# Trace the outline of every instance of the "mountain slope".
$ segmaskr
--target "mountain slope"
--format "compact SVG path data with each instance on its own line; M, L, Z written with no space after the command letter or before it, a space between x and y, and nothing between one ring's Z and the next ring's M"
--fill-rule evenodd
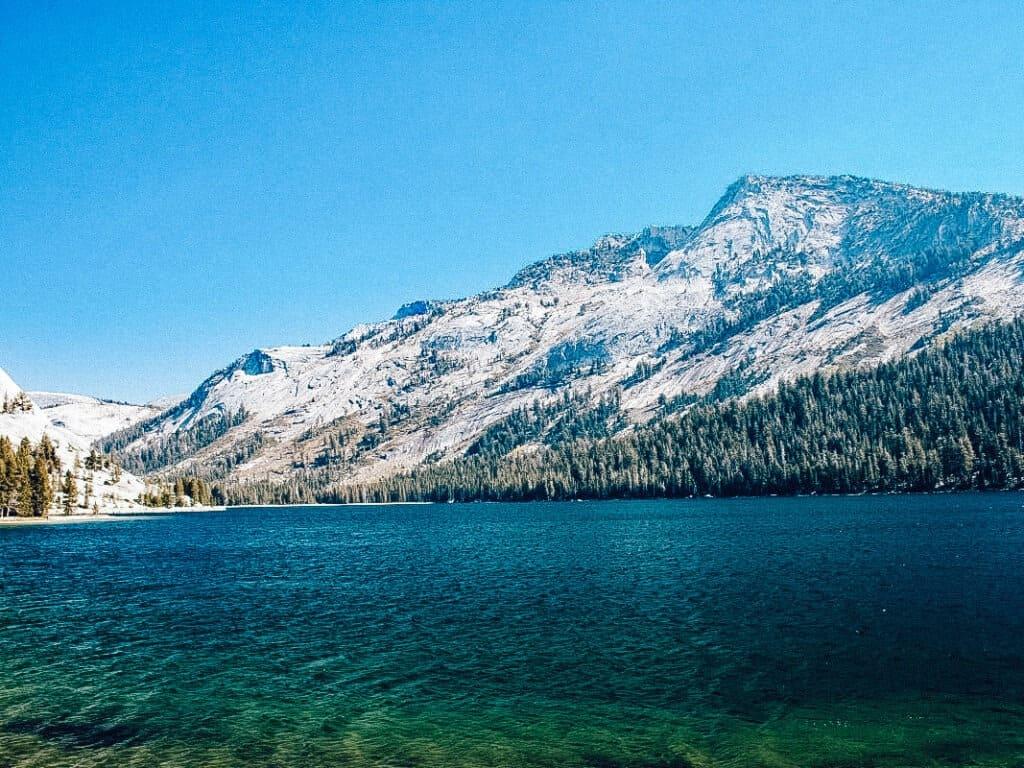
M142 472L194 472L230 481L299 479L320 485L368 480L472 451L488 430L530 407L549 414L530 443L514 446L517 451L566 437L620 431L703 397L723 398L771 389L777 382L813 372L876 364L903 355L979 320L1014 317L1024 309L1024 200L999 195L946 193L850 177L745 177L731 187L699 226L651 228L637 234L604 236L590 249L552 257L523 269L504 287L462 300L414 302L400 309L392 320L358 326L328 345L258 349L212 375L182 404L108 439L103 445L120 453L129 468Z
M88 443L92 443L110 434L127 428L139 422L158 415L163 409L153 405L139 405L105 400L81 395L45 392L29 392L29 396L52 423L67 430Z
M46 435L54 444L56 455L65 470L73 470L77 467L76 478L80 495L84 493L87 482L91 482L96 503L103 506L135 506L135 501L145 489L144 483L129 472L115 472L112 467L88 468L86 460L91 451L91 440L51 421L46 412L4 372L0 369L0 401L7 403L7 407L0 409L0 435L8 438L15 447L25 438L35 447Z
M417 470L362 487L346 487L318 498L323 501L434 501L515 500L716 495L745 495L1020 488L1024 482L1024 317L1008 323L987 325L961 334L920 354L871 368L798 378L761 397L695 407L680 417L662 419L612 440L571 442L525 456L475 455ZM279 500L290 488L256 488L269 500Z

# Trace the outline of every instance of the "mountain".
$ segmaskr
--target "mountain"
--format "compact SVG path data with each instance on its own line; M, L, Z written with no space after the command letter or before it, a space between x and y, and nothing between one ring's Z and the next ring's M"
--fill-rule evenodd
M115 471L112 466L88 467L88 458L92 450L92 439L52 420L49 415L53 408L43 408L26 392L19 387L4 370L0 370L0 400L4 405L0 410L0 435L9 439L16 449L22 440L27 438L34 448L46 436L53 442L56 455L65 470L77 468L76 477L79 493L84 493L87 482L91 482L93 490L92 500L102 506L135 506L135 501L145 489L145 484L129 472ZM51 396L43 402L53 402L55 397ZM58 396L66 400L70 396Z
M653 227L631 235L606 235L588 249L550 257L520 270L504 287L464 299L410 302L387 321L360 325L327 344L257 349L211 375L184 401L101 442L135 472L200 475L228 483L259 481L329 484L363 482L482 450L481 445L503 445L502 424L530 417L529 439L510 442L507 449L526 453L545 443L613 434L701 402L753 395L805 374L870 366L905 355L982 320L1015 317L1024 309L1024 199L1001 195L942 192L853 177L747 177L735 182L698 226Z

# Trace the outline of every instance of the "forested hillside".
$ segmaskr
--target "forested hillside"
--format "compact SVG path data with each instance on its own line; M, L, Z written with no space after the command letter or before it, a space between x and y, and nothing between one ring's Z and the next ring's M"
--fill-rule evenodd
M22 438L17 447L4 435L0 435L0 516L44 517L54 511L55 505L66 514L72 514L79 510L88 509L98 510L100 497L105 489L96 487L102 472L109 473L109 485L121 482L121 468L108 457L91 450L81 467L77 459L72 467L65 466L55 445L46 435L34 446L27 438ZM79 478L84 481L80 487Z
M536 435L538 419L517 415L474 452L453 461L437 463L375 483L324 489L295 484L249 484L230 493L238 500L289 502L315 498L322 501L497 500L865 492L1020 487L1024 476L1024 319L957 334L945 343L875 368L806 377L780 384L773 393L741 401L712 402L709 397L678 416L669 415L617 438L563 442L526 452L517 451L517 428ZM501 444L502 451L486 449Z

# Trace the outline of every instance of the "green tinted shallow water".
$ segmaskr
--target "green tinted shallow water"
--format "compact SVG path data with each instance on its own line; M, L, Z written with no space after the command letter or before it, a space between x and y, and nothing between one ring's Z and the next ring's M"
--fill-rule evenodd
M250 510L86 525L0 529L0 765L450 766L1024 766L1024 496L995 495Z

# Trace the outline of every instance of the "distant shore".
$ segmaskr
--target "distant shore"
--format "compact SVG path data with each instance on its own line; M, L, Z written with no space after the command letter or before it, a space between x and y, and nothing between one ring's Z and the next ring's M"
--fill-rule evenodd
M223 506L190 506L188 507L112 507L103 509L97 513L86 512L69 515L57 514L46 517L29 517L13 516L0 518L0 525L39 525L85 523L123 520L133 518L143 518L164 515L197 512L214 512L223 511L227 508Z
M861 493L799 494L787 495L771 494L751 496L704 496L637 498L633 497L598 499L572 499L550 500L512 501L479 500L460 502L410 501L394 502L346 502L277 504L244 504L225 506L147 507L108 507L95 514L88 512L70 515L57 514L46 517L25 517L13 516L0 519L0 525L38 525L83 523L137 519L167 515L212 512L221 512L231 509L281 509L311 507L371 507L439 505L449 503L472 504L526 504L596 502L695 501L714 500L718 501L768 499L810 499L933 495L937 496L1012 493L1024 494L1024 489L970 489L962 490L945 489L926 491L877 491Z
M29 517L13 516L0 518L0 525L36 525L81 523L111 521L167 515L207 512L220 512L230 509L261 508L364 506L416 506L432 504L436 502L418 501L404 502L351 502L346 504L330 503L284 504L253 504L225 506L146 507L113 507L101 509L98 513L84 512L70 515L54 514L47 517Z
M31 517L13 516L0 518L0 526L7 526L65 524L97 522L116 520L118 516L107 513L94 514L58 515L46 517Z
M229 507L223 507L219 509L270 508L314 507L369 506L415 506L436 504L443 502L423 501L402 501L398 502L322 502L300 503L278 504L246 504L232 505Z

